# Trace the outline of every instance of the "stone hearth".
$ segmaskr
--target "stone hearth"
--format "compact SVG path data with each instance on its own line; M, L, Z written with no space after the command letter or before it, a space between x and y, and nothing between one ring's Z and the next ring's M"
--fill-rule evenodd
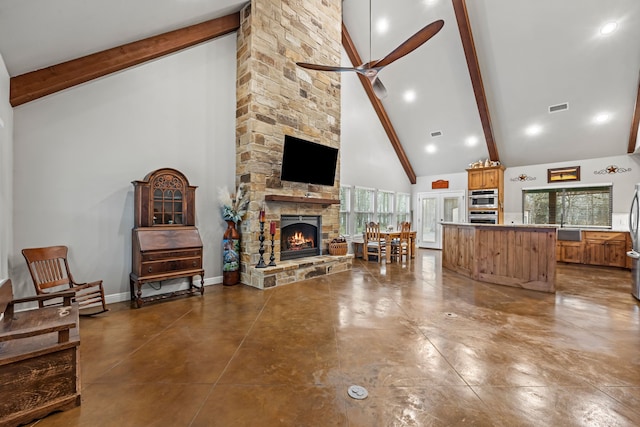
M348 270L352 268L353 259L353 255L348 254L343 256L337 256L323 255L283 261L279 262L277 266L258 269L254 267L250 267L250 273L251 283L246 283L252 286L261 289L265 289L308 279L319 276L326 275ZM264 260L268 263L268 258Z

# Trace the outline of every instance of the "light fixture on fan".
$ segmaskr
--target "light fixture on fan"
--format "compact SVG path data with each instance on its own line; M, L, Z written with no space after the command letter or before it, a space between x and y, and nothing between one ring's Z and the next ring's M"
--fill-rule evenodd
M378 98L383 99L387 95L387 90L378 77L378 73L386 66L408 54L422 45L438 33L442 28L444 24L444 20L438 20L431 23L423 28L400 45L394 50L382 59L374 61L370 61L357 67L340 67L298 62L297 65L304 68L320 71L339 72L348 72L353 71L367 77L371 84L374 92ZM371 33L369 36L371 41Z

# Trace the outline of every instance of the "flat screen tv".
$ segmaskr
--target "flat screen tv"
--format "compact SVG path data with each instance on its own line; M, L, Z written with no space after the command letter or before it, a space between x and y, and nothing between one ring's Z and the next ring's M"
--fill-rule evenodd
M285 134L282 163L281 176L281 180L311 184L334 186L336 167L338 156L338 149L305 140Z

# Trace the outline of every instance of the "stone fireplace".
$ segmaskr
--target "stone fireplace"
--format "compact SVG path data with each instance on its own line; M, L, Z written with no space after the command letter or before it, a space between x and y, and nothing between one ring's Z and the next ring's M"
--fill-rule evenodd
M314 185L281 181L280 172L285 135L289 135L335 148L340 148L340 73L317 72L299 68L295 62L312 62L331 65L340 65L341 54L342 0L253 0L241 12L241 21L237 36L236 146L236 181L249 184L251 202L249 210L241 224L241 283L263 288L349 268L351 260L342 259L341 264L336 264L338 257L327 256L329 242L339 235L339 187L340 165L338 160L335 185ZM318 254L292 259L281 259L283 231L281 215L319 217L321 226L315 237ZM259 256L259 230L258 213L261 206L265 206L266 213L265 260L268 264L271 251L269 231L271 221L276 223L274 254L277 267L255 269Z
M319 255L321 254L319 242L320 240L322 226L321 215L316 215L312 216L308 215L304 216L300 215L282 215L280 221L280 261Z

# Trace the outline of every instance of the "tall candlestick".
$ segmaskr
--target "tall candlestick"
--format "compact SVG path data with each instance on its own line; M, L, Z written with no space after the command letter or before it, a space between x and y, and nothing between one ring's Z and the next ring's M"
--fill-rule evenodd
M259 252L260 255L258 265L257 263L256 268L266 268L267 266L264 261L263 255L265 251L264 246L264 239L265 241L264 232L264 221L260 221L260 234L259 239L260 243Z
M272 221L270 224L271 245L271 250L270 261L268 265L269 266L276 266L275 260L274 245L274 236L276 232L276 223Z
M264 223L266 218L265 206L263 202L259 214L259 222Z

